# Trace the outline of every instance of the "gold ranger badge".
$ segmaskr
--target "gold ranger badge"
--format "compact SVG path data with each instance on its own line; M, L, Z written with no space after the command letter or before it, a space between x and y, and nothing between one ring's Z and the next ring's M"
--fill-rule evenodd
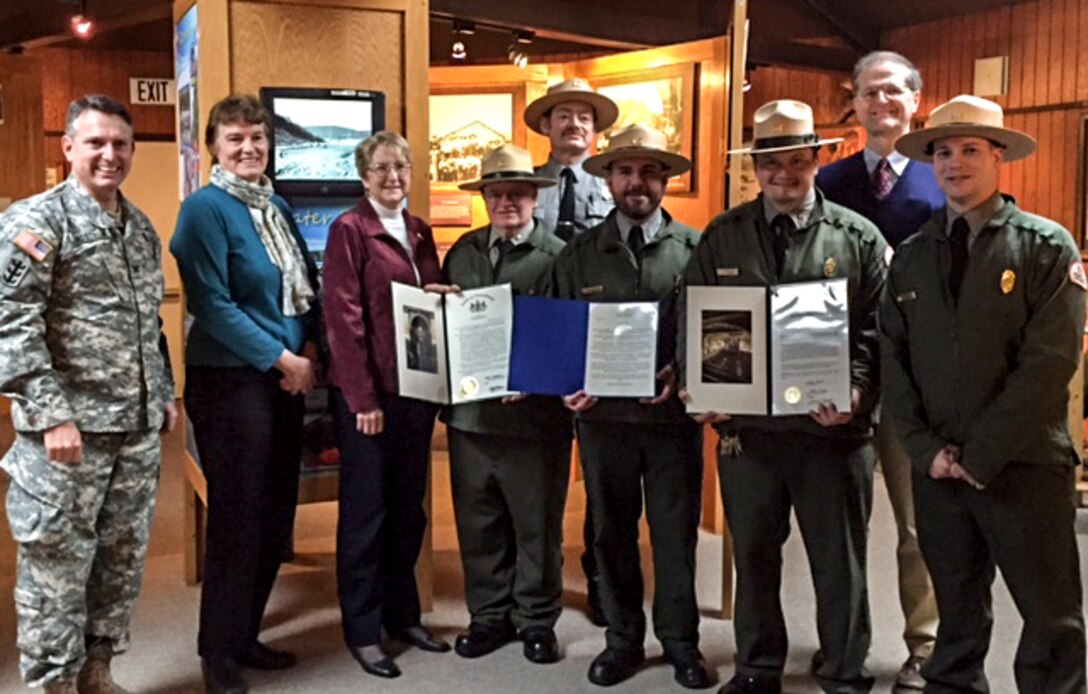
M1010 269L1006 269L1002 274L1000 280L1000 288L1003 294L1007 295L1011 293L1015 287L1016 279L1016 273Z
M829 256L826 259L823 266L823 273L826 278L835 278L837 266L834 258Z

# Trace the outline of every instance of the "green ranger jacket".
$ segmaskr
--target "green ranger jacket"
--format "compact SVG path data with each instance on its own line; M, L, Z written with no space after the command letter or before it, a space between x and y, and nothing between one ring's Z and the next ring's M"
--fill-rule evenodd
M676 221L662 208L663 224L654 239L641 248L641 263L621 239L615 211L611 212L603 223L574 238L556 260L552 290L553 296L595 302L659 302L657 369L675 362L676 304L684 270L699 239L698 231ZM674 397L660 405L646 405L628 398L602 398L596 405L578 416L590 420L662 423L689 421L678 398Z
M546 295L554 261L565 244L537 219L526 242L516 245L504 260L497 277L491 262L489 244L491 227L487 226L464 233L449 250L444 261L443 272L445 282L467 289L510 283L514 295ZM453 405L444 409L440 418L449 426L467 432L540 439L551 438L569 439L572 433L571 416L558 397L528 396L525 400L505 405L498 399Z
M782 275L776 276L772 243L774 234L765 218L763 196L724 212L710 222L686 272L685 281L688 286L765 286L840 278L848 280L851 385L861 393L860 406L849 423L829 428L820 425L807 416L738 416L716 427L725 435L748 429L803 432L819 436L855 438L867 436L871 429L870 417L879 397L879 359L875 315L886 274L885 250L887 245L877 227L861 215L829 201L817 189L817 202L806 225L791 234ZM684 354L682 345L677 354Z
M948 443L960 447L960 464L983 486L995 478L1008 463L1071 465L1077 463L1067 424L1068 384L1080 360L1085 313L1084 273L1077 248L1068 232L1055 222L1020 211L1008 197L1003 206L978 234L972 246L957 304L948 288L951 260L944 209L898 248L890 268L887 287L880 308L880 327L883 343L884 401L916 469L926 475L936 454Z

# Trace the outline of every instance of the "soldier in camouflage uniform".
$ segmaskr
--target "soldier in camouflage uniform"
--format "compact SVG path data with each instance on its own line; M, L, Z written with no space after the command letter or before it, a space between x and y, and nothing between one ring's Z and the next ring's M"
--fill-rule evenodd
M15 593L21 673L30 686L44 685L47 692L122 692L109 675L110 656L127 649L130 614L139 590L153 510L160 458L159 429L171 430L177 418L168 358L158 316L163 290L160 242L147 217L121 195L118 189L131 168L134 145L131 117L122 105L107 97L88 96L70 104L62 146L73 173L63 184L15 204L0 216L0 391L12 400L16 441L0 464L11 477L7 500L8 520L19 551Z

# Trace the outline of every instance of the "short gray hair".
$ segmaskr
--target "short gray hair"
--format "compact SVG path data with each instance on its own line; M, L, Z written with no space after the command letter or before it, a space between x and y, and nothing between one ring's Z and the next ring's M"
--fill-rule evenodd
M123 104L113 98L103 95L85 95L79 99L72 101L69 105L66 116L65 125L65 135L72 139L76 133L75 121L87 110L94 110L109 115L119 116L128 126L133 127L133 122L131 114Z
M356 168L360 179L365 178L366 171L369 167L375 151L380 146L385 145L396 151L407 163L411 163L410 147L404 137L398 133L386 130L375 133L358 144L354 151Z
M923 84L920 73L909 59L897 52L882 50L871 52L859 59L853 68L852 83L855 94L859 91L859 82L861 74L866 70L878 63L888 62L904 66L908 71L906 86L915 93L921 91Z

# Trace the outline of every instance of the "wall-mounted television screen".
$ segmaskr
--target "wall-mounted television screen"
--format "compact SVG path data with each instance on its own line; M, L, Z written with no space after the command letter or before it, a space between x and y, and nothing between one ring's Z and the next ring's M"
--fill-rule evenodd
M385 98L383 93L348 89L277 88L261 88L260 95L273 120L273 136L267 172L277 192L284 195L360 197L364 191L354 163L354 149L359 142L385 127Z

